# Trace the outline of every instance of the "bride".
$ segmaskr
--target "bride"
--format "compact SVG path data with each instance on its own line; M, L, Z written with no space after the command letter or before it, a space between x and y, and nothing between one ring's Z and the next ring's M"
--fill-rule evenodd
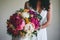
M30 9L34 11L35 11L42 16L42 19L40 24L41 24L40 30L38 31L37 32L37 38L34 34L32 38L33 39L31 39L28 37L24 38L26 39L15 37L17 38L13 37L12 36L12 40L43 40L47 40L47 33L46 29L49 24L50 24L51 20L51 5L50 7L51 3L50 5L50 0L30 0L25 3L25 7L23 8L28 9Z

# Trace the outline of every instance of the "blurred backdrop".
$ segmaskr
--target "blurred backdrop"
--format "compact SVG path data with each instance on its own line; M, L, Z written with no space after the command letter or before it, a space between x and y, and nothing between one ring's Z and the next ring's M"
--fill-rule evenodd
M19 8L24 8L24 3L28 0L0 0L0 40L11 40L11 36L7 34L7 33L6 29L7 31L6 25L6 21L9 17L11 15L17 10L21 9ZM60 0L51 0L52 6L52 21L50 25L48 26L50 27L47 27L48 40L60 40L60 29L59 31L60 27L60 1L59 3Z

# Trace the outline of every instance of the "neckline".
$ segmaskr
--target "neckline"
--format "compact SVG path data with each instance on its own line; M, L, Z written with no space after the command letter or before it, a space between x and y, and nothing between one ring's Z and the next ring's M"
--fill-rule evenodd
M41 15L43 11L42 9L40 13L37 11L36 12Z
M30 7L31 10L36 12L38 12L36 13L41 15L43 11L43 8L40 13L38 11L31 8Z

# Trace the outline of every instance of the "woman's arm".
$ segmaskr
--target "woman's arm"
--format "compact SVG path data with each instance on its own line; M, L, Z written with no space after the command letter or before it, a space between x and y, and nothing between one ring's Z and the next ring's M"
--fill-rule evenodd
M47 22L46 22L42 25L42 29L47 27L51 22L51 17L52 15L51 10L52 12L51 7L52 7L50 3L50 8L47 14Z

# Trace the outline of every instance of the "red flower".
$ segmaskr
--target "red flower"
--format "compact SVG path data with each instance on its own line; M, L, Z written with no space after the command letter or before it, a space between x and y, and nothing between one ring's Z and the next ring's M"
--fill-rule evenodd
M29 20L35 25L35 29L38 29L40 25L39 20L37 18L33 17Z

